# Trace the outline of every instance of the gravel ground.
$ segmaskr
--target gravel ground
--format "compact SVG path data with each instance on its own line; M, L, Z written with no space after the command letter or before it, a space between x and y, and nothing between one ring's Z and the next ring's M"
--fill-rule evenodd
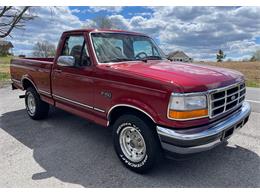
M141 175L134 173L123 167L113 150L111 132L109 129L101 127L78 117L57 109L52 109L49 118L43 121L34 121L29 119L24 109L24 100L17 97L24 92L18 91L11 91L10 88L2 88L0 91L1 96L0 107L0 187L260 187L260 116L259 109L254 109L250 119L246 126L239 131L229 140L228 144L220 146L210 151L190 156L187 159L175 161L165 159L160 166L156 167L153 171L145 175Z

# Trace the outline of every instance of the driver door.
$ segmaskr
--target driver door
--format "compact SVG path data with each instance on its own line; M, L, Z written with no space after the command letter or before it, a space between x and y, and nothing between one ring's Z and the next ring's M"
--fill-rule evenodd
M72 56L75 60L74 66L64 66L56 62L55 62L52 75L52 86L53 96L56 101L56 106L64 109L68 108L68 106L88 112L92 112L93 98L93 80L91 76L92 74L93 67L91 63L85 38L83 34L69 35L64 38L62 49L59 55Z

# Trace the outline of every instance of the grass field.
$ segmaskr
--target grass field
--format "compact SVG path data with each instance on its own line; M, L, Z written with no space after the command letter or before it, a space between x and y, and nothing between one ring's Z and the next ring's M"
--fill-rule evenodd
M7 56L5 57L0 57L0 87L4 86L4 85L9 83L10 81L10 64L11 56Z
M246 85L250 87L260 87L260 60L256 62L208 62L204 62L199 64L207 64L215 66L223 67L232 69L237 70L241 72L245 75L246 81ZM11 58L11 56L6 56L8 57L0 57L0 87L4 86L5 85L10 82L10 71L9 66Z

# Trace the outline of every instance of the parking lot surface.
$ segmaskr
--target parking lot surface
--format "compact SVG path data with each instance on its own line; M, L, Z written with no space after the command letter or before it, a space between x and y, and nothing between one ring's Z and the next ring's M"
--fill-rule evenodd
M185 159L174 160L176 161L166 159L150 173L143 175L134 173L125 168L118 159L113 149L111 133L111 130L94 124L81 118L57 109L52 109L48 118L41 121L32 121L27 115L24 108L24 99L19 99L17 96L24 93L17 90L13 91L8 87L0 89L0 187L260 187L260 121L259 104L257 99L259 91L252 89L248 90L253 110L249 121L241 130L236 132L226 145L222 145L210 151L190 156Z

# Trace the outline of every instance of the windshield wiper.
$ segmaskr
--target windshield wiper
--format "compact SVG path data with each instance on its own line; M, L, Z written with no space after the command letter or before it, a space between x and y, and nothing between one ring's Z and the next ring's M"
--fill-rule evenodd
M102 62L104 63L113 62L129 61L133 61L135 59L127 58L115 58L113 59L108 60Z
M158 56L147 56L145 57L138 60L140 60L146 62L149 60L162 60L162 57Z
M131 61L140 60L144 62L147 62L147 60L162 60L162 57L158 56L149 56L142 58L138 59L126 58L115 58L108 60L103 61L103 63L116 62Z

